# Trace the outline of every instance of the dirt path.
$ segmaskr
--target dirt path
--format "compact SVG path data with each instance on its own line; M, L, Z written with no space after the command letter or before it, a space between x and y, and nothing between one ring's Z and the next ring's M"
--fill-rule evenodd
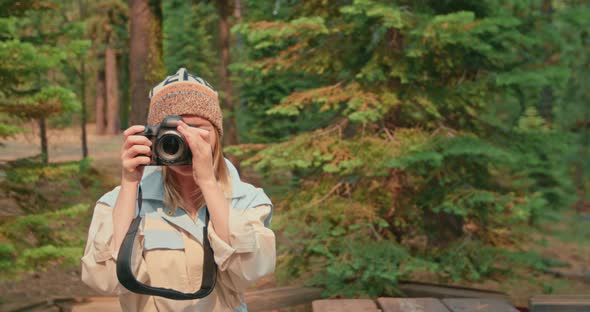
M87 141L89 153L89 157L93 158L95 166L118 176L120 171L119 153L122 141L122 135L96 135L94 123L87 126ZM81 140L80 129L74 128L69 128L65 129L48 129L48 156L50 162L60 162L65 161L80 160L82 156ZM40 146L37 128L33 124L26 127L29 131L27 134L20 134L6 140L2 141L3 146L0 146L0 163L26 157L30 157L40 154Z
M0 293L4 302L0 306L0 311L12 311L35 303L53 298L74 297L95 297L101 295L82 283L80 275L80 268L73 268L65 270L58 267L53 267L45 271L22 274L19 281L11 281L0 283Z

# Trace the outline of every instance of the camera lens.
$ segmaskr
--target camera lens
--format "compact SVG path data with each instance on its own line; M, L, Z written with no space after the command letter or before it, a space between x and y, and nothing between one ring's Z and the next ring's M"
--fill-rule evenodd
M177 137L171 136L167 136L169 137L164 138L162 143L162 147L163 151L167 154L173 155L177 153L179 148L180 148L180 144Z
M176 163L180 161L186 157L186 151L189 150L179 132L169 130L164 132L159 135L156 141L156 154L161 161L165 164L172 164Z

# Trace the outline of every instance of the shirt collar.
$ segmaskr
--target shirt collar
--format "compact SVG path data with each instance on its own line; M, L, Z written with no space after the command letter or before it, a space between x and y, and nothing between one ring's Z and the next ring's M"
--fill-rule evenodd
M141 181L142 195L143 199L147 199L163 201L164 195L164 187L162 179L162 172L160 167L154 167L150 166L145 168L145 172ZM224 159L229 172L231 185L231 194L226 195L226 198L238 198L247 195L248 189L246 184L240 180L240 177L238 172L234 165L227 159Z

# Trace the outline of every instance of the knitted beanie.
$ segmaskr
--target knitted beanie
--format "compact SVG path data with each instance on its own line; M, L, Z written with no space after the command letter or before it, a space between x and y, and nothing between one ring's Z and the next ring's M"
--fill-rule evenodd
M218 99L218 95L211 85L201 78L188 73L185 68L181 68L173 75L169 76L153 88L149 93L150 103L147 122L148 126L160 124L166 116L188 114L195 115L207 119L223 136L222 119L222 113Z

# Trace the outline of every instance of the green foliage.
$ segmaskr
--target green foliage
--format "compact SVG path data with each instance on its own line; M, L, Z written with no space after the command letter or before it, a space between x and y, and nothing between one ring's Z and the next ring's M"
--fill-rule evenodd
M91 40L94 48L100 51L104 51L105 47L108 46L119 49L123 49L126 45L126 41L128 38L128 7L126 1L116 0L103 1L91 2L87 4L87 10L92 12L84 22L85 26L85 32Z
M326 289L326 296L363 296L398 295L397 281L427 274L432 280L479 281L514 274L515 269L542 271L559 263L519 248L530 239L530 231L571 206L583 207L588 198L590 163L590 101L588 61L590 6L578 1L383 1L379 0L329 1L246 1L233 29L231 73L236 91L236 116L241 144L224 150L238 156L268 179L279 214L272 226L285 237L279 248L279 278L303 277ZM14 116L25 118L65 118L77 110L77 100L67 86L76 84L77 70L71 59L81 60L88 52L90 41L78 39L85 34L92 40L91 48L102 51L106 45L124 51L127 39L128 7L123 0L111 0L88 4L93 14L85 24L72 21L70 3L42 5L34 1L18 5L0 4L0 116L0 138L19 132ZM22 267L68 261L81 252L83 229L84 204L63 210L57 209L82 201L101 187L88 161L50 166L22 162L6 168L3 186L30 214L0 225L0 233L10 241L0 245L0 266L15 261ZM214 73L219 65L215 51L219 20L213 2L163 1L162 7L164 62L169 73L183 66L215 84ZM588 235L580 224L573 227L579 240ZM554 291L554 284L545 284L545 292ZM60 228L74 228L67 233Z
M50 87L45 87L31 96L24 97L18 100L0 102L0 111L8 113L15 117L18 117L23 119L36 118L45 118L50 117L56 114L67 112L74 112L80 110L80 104L76 98L76 95L69 89L57 86L48 86Z
M248 42L253 43L253 49L258 50L262 53L266 53L285 46L284 40L291 39L295 37L299 39L305 36L314 36L328 33L328 29L324 24L324 20L320 17L302 17L293 20L288 23L274 22L260 22L252 25L246 24L237 25L231 30L245 35Z
M541 130L546 128L545 121L542 117L540 117L536 108L532 107L528 107L525 111L524 115L519 119L518 126L521 130Z
M0 267L5 269L0 277L8 278L22 270L28 271L42 269L57 263L67 266L77 266L86 240L89 219L88 210L89 204L81 203L52 212L47 212L21 216L0 225L0 236L9 242L0 243Z
M85 159L78 162L56 163L46 165L25 159L6 164L2 169L5 174L2 187L5 197L20 205L23 215L6 218L0 224L0 266L7 269L0 274L0 279L11 279L17 277L19 272L43 269L55 264L66 266L78 266L86 241L88 228L91 217L93 201L106 191L114 186L108 177L101 175L93 168L91 159Z
M577 199L571 164L579 150L574 146L584 137L558 124L570 115L562 107L579 111L589 93L571 76L584 77L582 71L572 70L587 63L587 58L579 54L587 45L587 38L576 28L588 23L588 6L561 2L548 10L545 2L487 1L391 3L383 1L357 0L344 4L311 1L290 7L291 15L265 19L259 16L235 27L233 31L245 38L251 59L234 67L256 82L242 84L250 108L259 111L262 107L269 116L259 115L258 134L276 130L273 120L304 121L322 117L310 127L289 127L287 134L265 140L263 145L245 145L231 150L247 159L243 163L268 176L281 177L287 191L277 204L282 216L274 225L287 237L288 244L281 247L279 274L282 278L306 277L305 271L317 273L310 283L326 287L326 296L384 295L395 294L397 280L426 272L440 279L481 281L497 274L510 274L510 266L542 270L549 264L537 254L519 251L518 246L528 238L514 229L535 226L556 210L566 209ZM316 83L278 89L265 76L281 82L309 76ZM257 90L262 85L272 90L272 98ZM565 98L572 98L570 105L560 105ZM572 44L562 36L572 37Z
M400 280L408 278L410 274L419 271L430 271L435 269L436 265L420 259L412 257L405 248L385 241L375 242L350 242L339 250L339 254L347 255L342 258L336 256L330 257L326 263L327 271L318 273L311 281L312 284L325 285L327 294L338 293L345 297L353 297L359 293L364 293L371 297L375 297L385 294L393 296L400 295L399 291L394 287ZM342 249L346 250L343 254Z
M83 248L79 247L71 247L59 248L52 245L46 245L41 247L32 249L25 250L23 254L16 263L19 268L30 268L34 270L44 269L57 263L67 266L74 266L79 264L79 260L83 252Z
M80 109L80 104L75 94L71 89L69 70L72 66L72 58L84 57L90 46L90 40L80 39L84 32L84 25L71 19L71 15L65 12L69 9L69 3L43 3L29 2L25 5L20 5L0 17L0 114L10 117L4 119L9 121L0 131L0 137L6 137L21 130L19 120L44 119L62 114L72 114Z
M279 141L301 132L308 131L320 125L326 125L333 117L334 113L322 111L319 107L311 107L305 116L283 116L272 114L271 108L285 97L295 91L308 89L314 86L323 84L316 73L301 73L297 71L284 71L269 69L263 69L260 63L253 66L252 61L261 60L272 55L277 52L277 47L272 45L281 43L268 38L273 34L271 28L279 24L289 10L286 2L280 8L268 6L272 3L259 3L251 2L246 5L257 9L248 10L246 18L255 24L244 23L234 26L231 31L236 35L239 51L233 52L239 56L238 62L232 63L230 69L235 77L234 81L239 88L240 102L236 112L240 141L244 143L263 143ZM321 18L299 19L294 26L287 29L282 30L285 34L300 35L300 32L296 33L297 28L314 28L313 24L319 22ZM259 24L255 23L271 16L268 12L272 12L273 22L263 21ZM252 41L265 43L261 46L243 43Z
M442 251L439 255L435 255L435 259L440 258L439 263L442 273L452 280L456 281L465 279L475 281L481 280L483 276L488 276L497 269L498 260L497 251L493 248L471 241L465 240L453 245Z
M16 253L14 246L12 244L0 243L0 269L5 270L7 270L11 269L12 264L13 265Z
M99 196L106 186L101 180L105 179L91 166L91 159L85 159L79 162L56 163L46 165L24 160L19 163L12 164L3 168L6 175L4 180L0 182L5 198L12 198L24 212L36 213L46 210L56 210L68 205L76 204L82 201L86 203L91 196ZM56 193L55 189L63 190Z
M2 74L0 80L2 87L0 87L0 94L5 95L13 93L21 85L28 85L29 89L35 81L33 80L37 73L47 70L58 65L61 60L65 58L65 54L58 49L52 47L46 46L37 47L29 42L22 42L17 39L9 39L11 40L0 41L0 71Z
M162 3L163 19L163 48L164 62L168 73L173 73L181 67L185 67L191 72L213 83L215 82L215 68L217 65L215 49L215 43L212 35L217 29L218 18L215 7L213 3L198 2L194 3L180 0L174 1L166 1Z
M487 245L481 243L468 238L439 253L433 253L433 259L437 260L443 272L444 276L452 280L457 281L465 279L473 281L478 281L490 276L511 275L518 275L517 270L524 268L532 268L541 271L549 269L551 267L562 266L563 262L544 257L537 252L533 251L513 251Z
M12 126L8 124L3 123L1 124L0 125L0 138L4 138L12 136L18 133L24 132L23 131L23 129L16 126Z
M92 170L87 164L91 161L88 159L78 162L72 162L53 164L48 165L25 163L22 165L17 165L13 166L6 171L6 177L7 181L20 184L32 184L42 180L47 180L51 182L56 182L70 179L80 174L85 174Z
M239 75L240 96L242 103L237 109L238 123L240 142L247 143L260 143L275 142L295 134L315 128L319 124L325 124L331 117L332 113L323 113L315 109L308 115L299 117L270 115L268 111L277 102L294 90L307 88L317 83L317 79L310 75L282 74L271 72L265 74L259 71L249 69L241 64L234 64L231 69Z
M69 232L61 231L59 229L66 225L76 224L81 217L85 216L89 205L87 204L78 204L53 212L49 212L23 216L15 220L2 225L1 232L3 235L22 248L35 246L52 244L60 246L67 246L72 245L79 246L84 243L85 235L79 236L79 234L83 234L84 230L81 226L77 226ZM29 233L33 236L22 235Z

